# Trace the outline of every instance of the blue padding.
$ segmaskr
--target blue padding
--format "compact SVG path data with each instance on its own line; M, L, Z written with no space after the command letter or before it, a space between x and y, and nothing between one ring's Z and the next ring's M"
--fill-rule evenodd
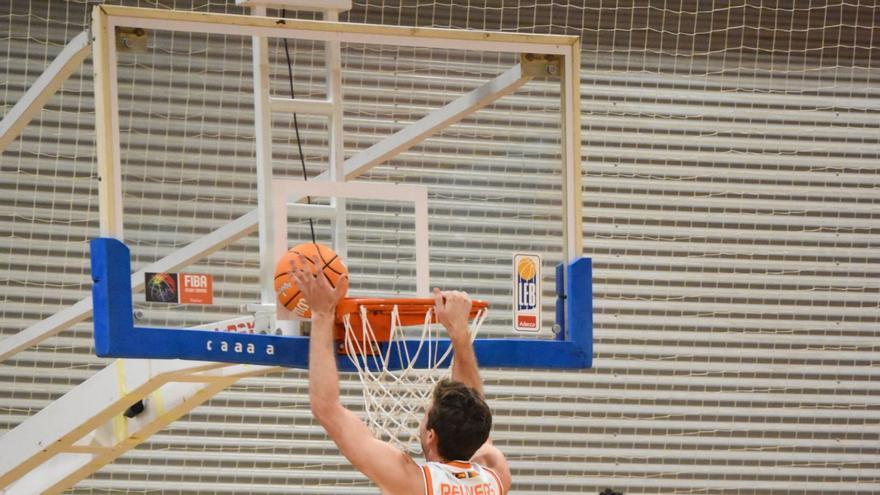
M130 255L128 247L115 239L99 238L90 242L91 268L93 283L93 317L95 328L95 348L98 356L114 356L114 347L124 340L129 340L133 337L130 330L133 326L133 311L130 268Z
M566 319L567 326L566 341L572 343L578 351L584 358L584 367L588 368L592 366L593 344L593 318L592 295L592 259L583 257L576 260L568 266L566 281L567 291Z
M198 360L308 368L308 337L296 337L218 332L200 330L135 327L133 323L130 257L128 248L118 240L107 238L91 240L92 271L96 353L102 357L150 358ZM569 266L566 285L568 306L566 318L568 329L566 340L494 339L478 339L473 346L482 367L516 368L578 369L590 367L592 360L591 264L589 259L581 259ZM417 367L426 367L429 355L442 355L450 344L447 339L425 341ZM338 363L340 371L354 371L354 367L345 356L339 356ZM391 369L399 369L403 365L396 350L391 353ZM414 340L403 342L412 356L420 343Z
M566 265L563 263L558 263L555 269L555 290L556 296L555 309L556 313L555 322L558 327L558 331L555 336L557 340L566 340L566 308L567 300L565 295Z

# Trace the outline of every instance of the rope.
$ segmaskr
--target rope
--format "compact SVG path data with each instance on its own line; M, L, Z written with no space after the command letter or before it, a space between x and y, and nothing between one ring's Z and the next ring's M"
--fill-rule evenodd
M421 454L421 447L418 436L418 426L423 416L434 386L441 378L450 374L452 363L452 345L441 354L436 342L441 337L442 327L434 321L432 308L427 311L416 348L412 351L406 344L406 339L400 321L399 309L395 305L390 315L390 335L386 346L381 346L367 316L366 308L361 305L360 310L361 329L354 329L349 314L342 319L345 327L344 348L349 359L357 371L362 387L365 410L365 421L376 436L412 454ZM471 326L471 340L475 338L487 314L487 310L481 310L476 315ZM419 368L419 360L423 355L427 363ZM397 370L390 369L395 362L401 364Z

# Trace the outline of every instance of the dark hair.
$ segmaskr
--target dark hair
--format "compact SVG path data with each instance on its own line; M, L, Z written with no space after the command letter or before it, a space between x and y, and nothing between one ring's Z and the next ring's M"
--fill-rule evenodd
M433 403L427 419L427 428L434 430L437 436L439 454L447 461L457 460L468 461L488 439L492 423L491 411L485 401L477 391L460 382L444 379L435 386L433 393Z

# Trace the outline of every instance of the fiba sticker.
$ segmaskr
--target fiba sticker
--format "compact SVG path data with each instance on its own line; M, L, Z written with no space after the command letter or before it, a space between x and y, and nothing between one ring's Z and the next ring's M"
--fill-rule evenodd
M213 304L213 285L212 276L204 274L166 273L145 273L145 294L147 302L175 303L184 304Z
M541 306L540 301L541 297L541 255L529 254L515 254L513 259L514 273L514 292L515 296L514 307L514 331L536 333L541 331Z

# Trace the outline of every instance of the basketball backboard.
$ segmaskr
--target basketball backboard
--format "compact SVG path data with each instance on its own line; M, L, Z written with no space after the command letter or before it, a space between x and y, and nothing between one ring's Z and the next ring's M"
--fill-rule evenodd
M94 12L102 237L91 242L96 350L100 356L186 359L306 367L308 338L285 326L287 315L277 309L272 281L276 259L288 246L313 240L332 245L346 260L352 273L352 294L363 297L424 295L431 286L464 289L491 304L488 331L474 343L481 365L503 367L583 368L591 365L592 343L591 263L582 254L580 203L579 45L576 37L405 28L99 6ZM179 240L161 226L175 223L173 212L161 214L155 240L122 239L127 212L123 202L124 167L132 167L142 137L134 126L119 128L143 110L136 96L119 100L130 83L134 88L143 70L174 65L173 33L202 33L209 48L215 38L251 40L256 161L256 209L198 237ZM395 96L395 108L411 104L406 122L396 122L364 145L345 143L344 125L381 129L386 122L365 98L353 103L344 98L347 89L383 72L384 56L392 60L401 79L402 52L385 53L388 47L409 52L416 75L449 84L449 74L459 73L472 53L497 53L498 74L464 88L444 87L444 96ZM283 38L320 48L320 62L327 66L316 97L281 98L269 69L268 41ZM191 306L146 301L135 295L146 274L179 271L213 276L213 304L191 312ZM293 141L277 135L278 123L293 111L299 115L303 129L328 150L306 182L279 163L277 148ZM499 142L484 138L471 123L483 111L498 129L517 120L517 112L535 112L538 105L547 118L543 128ZM115 41L116 27L141 28L149 34L148 53L123 51ZM223 250L257 232L258 263L236 265ZM245 279L255 287L242 315L233 318L216 308L247 298L227 296L226 288ZM226 176L219 165L203 185L201 179L180 194L198 202ZM400 93L407 83L379 78L379 94ZM453 163L435 162L434 149L461 148ZM185 118L168 121L169 130L180 125L185 150L190 145ZM186 185L189 178L170 164L161 170ZM225 255L224 269L215 269L210 257ZM247 331L204 332L204 328L238 329L242 323ZM168 113L180 104L169 95ZM236 253L249 260L252 254L244 247ZM176 141L166 131L163 144ZM132 275L133 255L140 270ZM449 344L438 338L438 349Z

